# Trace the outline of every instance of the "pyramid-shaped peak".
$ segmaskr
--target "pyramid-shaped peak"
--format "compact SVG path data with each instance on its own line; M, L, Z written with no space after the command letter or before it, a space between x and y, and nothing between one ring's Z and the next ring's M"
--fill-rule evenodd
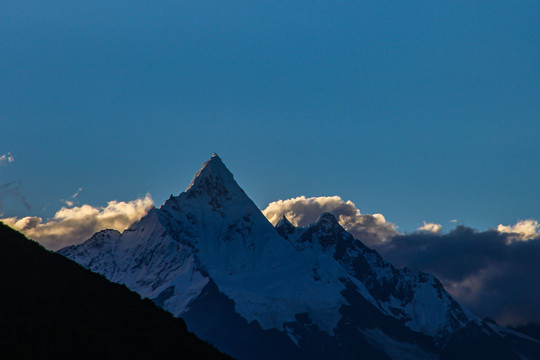
M332 213L326 212L321 214L317 221L311 224L307 229L307 233L330 233L334 234L339 233L346 232L342 226L339 223L335 216Z
M335 215L329 212L324 212L326 213L321 214L317 221L309 226L310 231L322 233L330 233L334 234L341 233L347 233L346 231L339 222L335 216Z
M215 183L218 178L220 182L234 182L234 178L231 172L227 168L219 156L215 153L213 153L211 158L203 164L199 171L195 175L189 186L187 187L186 192L199 184L208 182Z
M288 238L288 234L292 234L296 231L296 227L287 219L285 215L283 215L281 219L279 221L275 226L275 227L277 231L282 237L286 239Z
M275 226L276 229L287 229L287 231L294 231L295 228L296 230L296 226L291 223L287 218L285 214L283 214L281 218L277 223Z
M295 227L287 218L285 214L283 214L281 218L278 222L275 227L282 227L293 228Z

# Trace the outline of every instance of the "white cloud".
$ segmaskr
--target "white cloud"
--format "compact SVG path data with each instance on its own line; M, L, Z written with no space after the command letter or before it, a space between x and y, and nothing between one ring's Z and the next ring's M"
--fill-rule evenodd
M353 202L343 200L338 196L328 196L307 198L302 196L285 200L279 200L271 203L262 212L274 226L284 214L295 226L305 227L316 221L321 214L325 212L330 212L336 217L340 224L356 238L361 240L367 244L371 245L382 242L398 234L394 224L387 222L382 214L362 215Z
M431 223L426 223L424 220L423 222L423 226L418 228L417 230L420 231L427 232L435 234L439 234L442 230L442 226L441 224Z
M453 223L457 223L460 221L457 219L453 219L449 221Z
M153 205L153 201L149 193L144 197L129 202L111 201L104 207L94 207L86 204L78 207L68 208L62 207L53 218L45 222L39 217L29 217L19 218L15 217L0 219L6 224L22 232L30 238L40 243L48 249L56 250L66 246L80 243L88 239L95 233L104 229L115 229L119 231L123 231L136 221L141 219Z
M497 231L501 233L507 233L513 235L509 237L510 241L520 240L523 241L530 240L535 238L540 237L540 225L537 220L531 219L527 219L518 221L515 225L505 226L507 225L498 224Z
M15 160L13 156L9 152L6 154L4 154L0 156L0 165L2 165L7 162L7 163L11 163Z

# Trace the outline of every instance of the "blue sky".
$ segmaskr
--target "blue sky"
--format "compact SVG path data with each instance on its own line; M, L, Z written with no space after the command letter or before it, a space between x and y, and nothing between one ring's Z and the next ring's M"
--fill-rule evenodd
M263 209L271 201L299 196L338 195L355 203L362 213L381 213L403 231L414 231L425 220L453 227L452 218L479 230L528 218L540 219L540 25L540 3L532 1L420 1L398 2L362 1L112 1L108 2L20 0L0 3L0 155L10 153L16 160L0 167L0 185L16 181L17 191L2 195L0 212L7 216L53 216L67 198L82 188L76 203L103 206L110 200L131 200L151 193L157 205L184 190L201 164L216 151L251 198ZM23 195L31 208L22 204Z

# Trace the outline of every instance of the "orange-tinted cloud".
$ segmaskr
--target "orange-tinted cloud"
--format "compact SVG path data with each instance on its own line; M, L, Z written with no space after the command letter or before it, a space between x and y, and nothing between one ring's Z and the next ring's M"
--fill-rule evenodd
M15 217L0 219L6 224L22 232L27 236L51 250L56 250L66 246L80 243L88 239L95 233L104 229L112 229L123 231L136 221L140 220L153 206L153 200L148 193L144 198L137 199L129 202L111 201L104 207L95 207L88 205L84 205L71 208L62 207L53 218L46 221L39 217L30 217L19 218Z
M275 225L284 214L290 222L296 226L304 227L316 221L321 214L325 212L331 213L336 217L340 224L356 238L361 240L368 245L385 241L398 234L394 224L387 222L384 216L380 214L363 215L351 200L345 201L338 196L326 196L306 198L305 196L301 196L295 198L280 200L271 203L263 210L263 214L268 218L271 223Z

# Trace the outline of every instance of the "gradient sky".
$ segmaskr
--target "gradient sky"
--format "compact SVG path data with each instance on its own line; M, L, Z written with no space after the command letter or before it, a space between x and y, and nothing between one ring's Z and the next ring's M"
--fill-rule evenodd
M130 201L150 193L157 205L184 190L201 164L216 151L260 209L272 201L299 196L338 195L355 203L362 213L381 213L403 231L413 231L425 221L440 223L449 231L452 218L480 230L529 218L540 219L540 1L418 1L396 2L370 1L106 1L16 1L0 2L0 155L11 153L15 160L0 167L0 184L12 184L9 192L0 190L2 216L51 216L81 187L76 203L103 206L110 200Z

